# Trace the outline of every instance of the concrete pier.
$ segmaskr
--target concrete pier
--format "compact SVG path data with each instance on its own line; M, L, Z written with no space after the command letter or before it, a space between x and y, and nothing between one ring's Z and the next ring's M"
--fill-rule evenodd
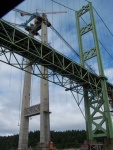
M50 122L49 113L50 115L49 110L49 88L48 81L43 79L41 79L41 83L40 98L40 144L42 148L42 150L46 150L48 148L50 140ZM43 14L43 18L45 21L46 22L42 22L42 33L41 31L42 42L47 43L48 39L47 41L47 18L45 14ZM48 77L48 72L47 68L46 68L42 66L41 65L41 70L42 74L46 77Z
M29 117L25 117L25 108L29 107L30 105L30 98L31 82L31 74L26 72L25 71L24 83L23 92L22 105L21 110L21 114L20 129L19 138L18 149L21 150L26 150L28 147L28 141L29 125ZM26 69L26 71L31 72L32 67L30 66L29 65ZM29 64L29 60L26 60L26 64Z

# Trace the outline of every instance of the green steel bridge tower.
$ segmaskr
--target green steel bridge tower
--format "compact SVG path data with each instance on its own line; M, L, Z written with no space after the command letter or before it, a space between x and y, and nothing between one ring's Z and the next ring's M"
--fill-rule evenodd
M4 57L3 60L0 56L0 60L1 61L22 70L26 72L26 65L18 59L18 55L30 60L30 63L27 65L33 65L32 72L27 71L36 76L44 79L54 83L65 88L66 90L70 90L72 92L77 92L82 94L84 98L85 108L86 127L87 131L87 137L90 142L96 139L103 138L105 139L105 150L112 150L113 144L113 125L110 112L109 103L109 94L112 94L113 90L113 86L111 83L107 82L107 78L105 77L102 62L99 45L94 17L93 13L92 4L88 2L88 5L84 6L80 10L76 12L76 18L78 34L80 53L81 65L79 65L54 49L46 44L39 41L27 34L16 28L5 21L1 19L0 22L0 55ZM96 56L99 70L99 76L93 73L86 69L85 62ZM94 47L84 52L83 40L83 36L90 32L92 32L93 36L94 43ZM82 17L85 13L89 13L90 17L90 23L85 26L86 27L81 27L80 17ZM45 72L41 72L39 65L41 65L48 68L48 77L45 70ZM40 113L40 107L41 106L37 105L36 113L32 112L33 116ZM109 139L108 148L106 145L106 141ZM28 117L32 114L25 114L26 117ZM25 113L26 111L30 108L25 108ZM78 86L81 90L79 91ZM13 62L12 60L13 57Z
M102 61L101 55L100 53L99 42L97 34L93 11L92 3L89 2L87 6L83 6L80 10L76 12L77 29L78 33L78 37L80 52L80 58L81 64L84 68L85 66L85 62L87 62L87 60L94 58L92 57L97 57L97 61L100 79L101 79L101 90L98 89L98 83L95 88L91 86L84 85L83 87L84 95L85 111L86 121L87 135L89 140L93 140L96 138L104 137L112 139L113 137L113 123L112 123L110 111L109 106L109 97L106 83L107 79L104 74L103 66ZM93 40L95 46L90 49L84 50L83 37L85 35L90 33L88 32L92 32L94 38L89 40ZM90 13L88 14L90 17L90 23L87 24L85 20L84 21L86 24L86 26L82 27L81 26L80 18L86 13Z

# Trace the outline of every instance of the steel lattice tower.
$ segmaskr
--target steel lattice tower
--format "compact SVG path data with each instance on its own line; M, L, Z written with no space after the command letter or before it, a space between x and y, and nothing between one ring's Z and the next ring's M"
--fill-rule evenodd
M106 84L107 78L105 77L103 68L101 56L100 51L99 44L94 17L92 3L88 3L88 5L84 6L80 10L76 12L76 17L77 25L78 37L80 52L80 56L81 64L84 68L85 66L85 62L88 60L94 58L92 57L97 57L97 60L100 78L101 80L101 89L98 89L98 83L97 86L95 88L89 85L83 85L85 109L86 122L86 126L87 130L88 140L94 140L95 138L99 138L101 137L113 139L113 126L112 122L111 117L109 106L109 101L107 88ZM89 33L90 32L92 32L93 36L94 43L94 47L85 51L84 52L83 40L83 36ZM80 19L85 13L89 13L90 19L90 23L83 27L81 27L81 24ZM109 150L110 150L111 147L109 147Z

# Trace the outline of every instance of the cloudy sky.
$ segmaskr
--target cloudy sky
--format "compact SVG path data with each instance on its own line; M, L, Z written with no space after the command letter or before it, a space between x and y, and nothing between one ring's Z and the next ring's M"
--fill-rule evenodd
M6 135L17 134L19 133L20 115L21 103L23 87L24 76L24 72L20 70L16 69L1 62L0 63L0 105L0 135ZM61 131L68 130L78 130L85 129L85 121L77 105L70 92L66 92L64 88L58 86L51 83L49 83L50 110L52 112L50 116L50 122L51 130ZM53 26L66 40L77 52L79 52L76 27L75 12L69 9L49 0L26 0L18 6L16 8L33 13L37 8L39 12L64 11L68 11L66 14L48 15L49 20ZM109 81L113 83L113 52L112 50L113 36L105 27L100 19L95 12L95 16L96 22L99 39L104 45L105 49L100 45L102 56L104 66L105 74L108 78ZM112 23L113 17L113 10L112 12L113 0L91 0L94 7L107 25L113 34L113 27ZM48 43L54 48L72 59L78 63L80 62L77 56L73 54L71 50L65 45L51 29L48 29ZM31 94L31 105L40 103L40 78L32 76L32 80L31 87L32 87ZM75 10L79 10L82 6L88 3L84 0L57 0L55 1L70 8ZM6 20L15 23L19 24L24 22L30 17L21 17L18 12L11 11L3 18ZM35 130L40 130L40 116L30 118L30 130L34 131ZM97 64L95 59L88 63L98 75L98 69ZM82 109L84 112L84 108L82 104ZM87 38L90 39L90 36Z

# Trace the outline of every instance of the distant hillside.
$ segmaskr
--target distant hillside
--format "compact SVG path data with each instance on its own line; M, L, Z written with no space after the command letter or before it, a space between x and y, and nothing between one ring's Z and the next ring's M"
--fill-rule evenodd
M86 141L86 132L85 130L79 131L81 130L71 130L66 131L51 131L51 140L54 144L55 147L59 149L66 148L70 148L79 147L84 141L85 139ZM18 144L18 135L14 135L12 136L0 136L0 150L13 150L17 148ZM33 131L35 132L30 131L29 134L29 147L36 147L37 143L39 143L40 137L40 131Z

